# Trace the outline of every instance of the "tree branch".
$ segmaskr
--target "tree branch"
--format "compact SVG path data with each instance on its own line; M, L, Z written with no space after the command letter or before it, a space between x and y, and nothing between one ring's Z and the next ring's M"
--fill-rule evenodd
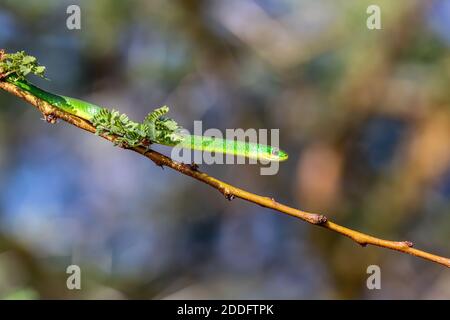
M257 204L300 219L312 224L334 231L351 239L362 246L371 245L398 251L422 258L445 266L450 268L450 259L413 248L413 244L408 241L391 241L378 238L347 228L330 221L323 215L302 211L277 202L272 198L261 196L233 186L201 172L194 166L177 162L166 156L155 151L147 149L143 147L135 147L130 149L148 158L159 166L165 166L205 183L221 192L229 201L236 197ZM89 122L61 110L7 82L0 81L0 88L22 99L36 107L41 111L48 122L54 123L58 117L59 118L91 133L95 133L96 129ZM109 141L113 141L117 138L113 136L100 135Z

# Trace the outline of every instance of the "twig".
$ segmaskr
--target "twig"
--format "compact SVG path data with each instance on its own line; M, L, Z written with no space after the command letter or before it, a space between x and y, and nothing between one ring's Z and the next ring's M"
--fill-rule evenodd
M408 241L391 241L378 238L347 228L330 221L323 215L302 211L277 202L271 198L261 196L233 186L208 175L198 170L196 167L177 162L166 156L155 151L147 149L143 147L130 148L130 149L148 158L159 166L165 166L205 183L221 192L229 201L236 197L292 216L321 227L334 231L351 239L362 246L372 245L398 251L419 257L445 266L450 268L450 259L413 248L413 244ZM96 129L89 122L61 110L7 82L0 81L0 88L22 99L36 107L43 113L44 117L52 122L59 118L91 133L95 133ZM101 136L110 141L114 141L116 137L103 135Z

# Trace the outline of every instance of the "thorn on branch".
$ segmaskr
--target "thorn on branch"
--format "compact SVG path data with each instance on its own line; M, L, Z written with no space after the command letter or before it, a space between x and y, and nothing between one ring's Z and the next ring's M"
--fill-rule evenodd
M141 142L142 145L147 148L147 149L146 153L147 152L151 149L149 148L152 143L149 139L143 139ZM145 153L144 154L145 156Z
M194 162L192 162L189 166L191 170L196 171L198 171L199 167L199 165Z
M124 149L128 149L130 148L127 142L125 141L121 141L115 144L117 145L117 146Z
M235 199L235 195L228 193L230 194L226 194L224 195L227 200L230 201L234 200Z
M324 215L317 215L317 224L320 224L318 225L326 223L328 220L328 218Z
M164 163L161 161L157 159L151 158L150 156L150 158L153 162L155 165L161 167L164 171ZM147 154L153 151L150 147L149 148L148 146L144 152L141 152L142 155L147 156ZM152 144L150 142L150 144L149 146Z
M233 194L231 192L228 188L222 187L223 188L219 188L219 190L224 196L228 201L232 201L236 196Z
M154 160L152 159L156 166L161 167L162 170L164 170L164 164L163 162L158 160Z
M328 220L328 218L326 216L319 214L308 213L309 216L306 218L304 219L311 223L315 225L324 225Z
M401 242L404 246L408 247L412 247L414 246L413 242L409 241L403 241Z
M54 124L56 123L58 118L57 117L57 116L52 113L48 114L44 114L44 118L42 120L46 121L47 123Z

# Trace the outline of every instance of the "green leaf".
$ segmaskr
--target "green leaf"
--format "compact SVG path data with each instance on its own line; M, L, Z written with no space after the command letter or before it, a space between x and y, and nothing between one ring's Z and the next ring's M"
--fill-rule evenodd
M161 117L169 111L169 107L165 106L152 111L145 119L143 123L138 123L133 121L126 115L114 110L103 109L93 117L92 122L95 127L98 134L111 134L116 136L115 145L130 147L144 145L144 141L148 143L147 141L172 145L177 143L184 138L179 132L181 128L174 120Z
M32 56L26 55L28 56L26 56L22 59L22 63L25 64L30 64L36 62L36 58Z
M31 73L39 76L44 78L45 67L39 65L36 58L30 55L26 55L24 51L20 51L18 52L9 54L5 53L2 55L2 59L0 62L0 70L2 74L8 74L12 76L20 79L24 78Z
M44 73L46 69L46 67L44 66L38 66L35 68L35 72L40 75Z

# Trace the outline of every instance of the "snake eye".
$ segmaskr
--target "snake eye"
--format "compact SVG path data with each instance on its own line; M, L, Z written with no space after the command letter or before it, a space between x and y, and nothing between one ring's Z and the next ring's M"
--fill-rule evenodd
M277 150L272 150L272 155L277 156L279 156L279 151Z

